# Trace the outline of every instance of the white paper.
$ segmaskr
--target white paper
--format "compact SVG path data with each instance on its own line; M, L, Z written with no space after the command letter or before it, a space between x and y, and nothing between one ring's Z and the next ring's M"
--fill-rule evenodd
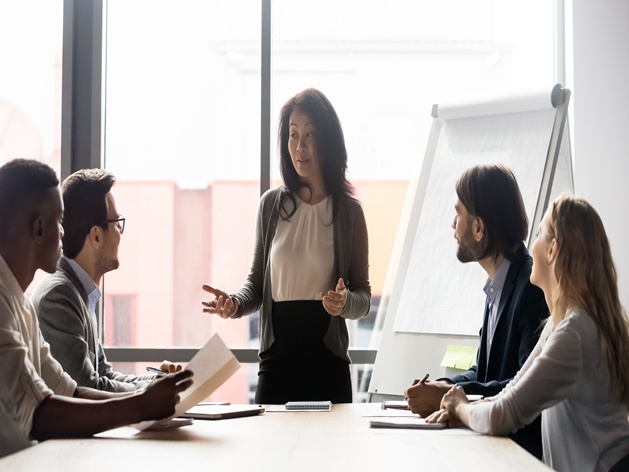
M170 418L179 416L206 398L219 387L241 367L231 350L224 343L217 333L206 344L192 359L185 369L193 371L193 385L187 390L180 394L180 401L176 408L175 414ZM152 427L159 422L153 421L146 421L133 426L142 430ZM166 421L171 418L158 421Z
M412 417L390 417L379 419L374 419L370 420L370 426L373 428L391 428L414 429L442 430L447 428L447 424L443 423L427 423L425 419L417 416Z

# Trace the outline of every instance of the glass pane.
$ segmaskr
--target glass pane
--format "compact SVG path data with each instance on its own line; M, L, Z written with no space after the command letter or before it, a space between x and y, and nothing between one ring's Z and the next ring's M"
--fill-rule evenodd
M20 1L0 0L0 88L0 165L16 158L29 158L45 162L59 174L60 168L61 117L61 91L63 24L63 0L26 0ZM26 293L30 293L45 274L39 271Z
M259 197L260 149L260 8L258 0L237 1L188 0L183 3L161 0L109 0L106 12L105 132L105 166L118 178L114 191L120 212L127 218L119 253L121 267L105 276L104 309L105 345L141 347L201 347L216 331L231 348L257 346L257 339L250 336L251 317L228 321L202 313L201 300L209 299L200 288L205 282L229 292L237 291L249 271ZM249 387L243 382L241 391Z
M553 3L545 0L524 1L456 0L393 0L385 2L372 0L321 0L314 9L311 2L292 0L275 0L272 5L272 93L273 129L276 130L280 107L289 97L308 87L314 87L326 94L335 107L343 125L349 156L349 175L364 206L369 230L370 250L370 278L373 296L370 315L356 323L348 322L353 347L377 347L378 331L373 329L400 221L409 180L418 176L430 128L432 106L444 97L482 92L504 91L526 87L551 86L553 82ZM280 180L277 159L272 168L275 180Z
M105 165L119 177L115 190L121 213L129 218L120 250L121 268L105 277L105 340L108 345L147 347L200 346L217 330L230 347L258 346L257 316L236 321L211 318L200 313L201 283L211 283L227 291L235 291L245 279L251 262L259 186L260 72L260 1L173 1L108 0L105 123ZM372 308L366 319L349 323L352 347L377 347L378 330L374 326L399 225L409 180L418 175L430 126L432 104L447 96L552 84L553 78L553 4L544 0L447 0L417 1L323 0L315 4L301 0L272 1L272 178L279 183L276 141L277 115L286 99L307 87L317 87L331 99L343 123L349 154L349 175L365 208L369 228ZM232 378L242 393L255 387L257 366L247 366L248 380ZM356 388L369 382L369 366L355 365L352 378ZM142 370L144 365L130 363L127 367Z

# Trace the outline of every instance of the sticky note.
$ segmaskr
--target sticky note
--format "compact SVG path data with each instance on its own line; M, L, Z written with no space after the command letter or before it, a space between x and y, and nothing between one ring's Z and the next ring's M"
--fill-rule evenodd
M474 346L465 346L449 345L447 348L442 360L440 366L450 368L462 370L466 370L475 364L478 348Z

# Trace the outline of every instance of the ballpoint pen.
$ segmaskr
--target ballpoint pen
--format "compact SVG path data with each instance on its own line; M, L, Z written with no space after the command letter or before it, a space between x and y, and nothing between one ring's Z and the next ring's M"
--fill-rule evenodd
M147 366L146 369L149 372L157 374L165 374L168 373L162 370L162 369L150 366Z
M425 383L429 376L428 372L419 382L414 382L412 386L417 385ZM405 396L404 399L406 402L408 399L408 397Z

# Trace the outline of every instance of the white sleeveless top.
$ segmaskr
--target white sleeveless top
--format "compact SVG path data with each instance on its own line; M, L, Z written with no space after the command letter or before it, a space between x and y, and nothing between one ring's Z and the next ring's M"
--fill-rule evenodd
M332 199L328 197L314 205L307 204L296 196L298 208L288 221L279 218L271 249L270 262L272 297L274 301L313 300L321 300L319 293L335 289L336 283L333 272L334 268L334 249L332 217ZM288 201L284 205L290 208L292 202Z

